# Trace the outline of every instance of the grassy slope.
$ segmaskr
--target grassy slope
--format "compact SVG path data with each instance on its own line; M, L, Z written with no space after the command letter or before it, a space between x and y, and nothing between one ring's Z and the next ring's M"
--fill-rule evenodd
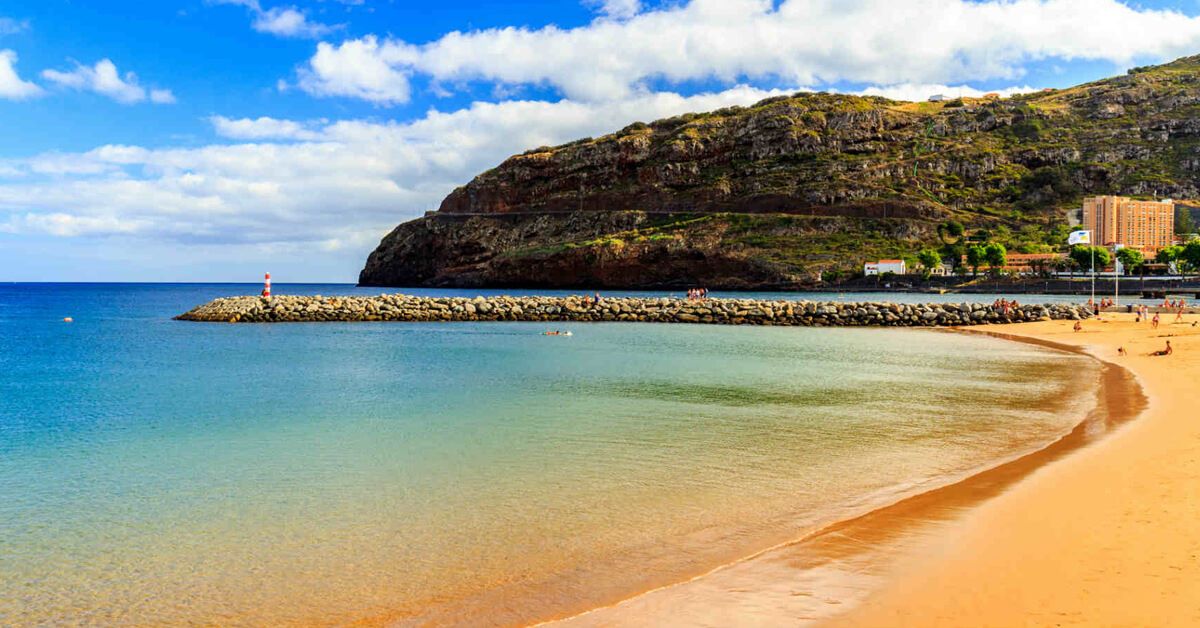
M778 115L779 124L791 125L791 137L816 137L828 117L854 113L882 115L898 126L886 142L872 142L870 149L778 155L761 160L708 164L699 179L673 190L683 194L752 179L757 193L799 196L809 191L931 208L926 217L908 220L907 228L896 228L896 222L871 218L849 219L850 228L829 230L828 222L801 215L718 213L703 217L675 216L639 230L510 251L507 256L537 258L580 247L673 246L704 241L768 261L801 275L831 269L853 271L863 259L914 255L921 247L941 245L934 226L944 220L957 220L1018 252L1043 252L1060 248L1069 225L1068 215L1087 194L1119 193L1149 198L1157 194L1185 195L1196 187L1196 175L1187 162L1200 154L1200 135L1157 130L1200 118L1200 63L1195 56L1100 82L999 100L963 99L940 103L906 103L882 99L809 94L770 99L748 108L733 108L631 126L615 134L556 147L534 149L517 158L548 159L608 143L647 137L668 154L700 147L738 117ZM978 176L966 177L954 171L962 164L987 164ZM1003 124L973 126L1000 117Z

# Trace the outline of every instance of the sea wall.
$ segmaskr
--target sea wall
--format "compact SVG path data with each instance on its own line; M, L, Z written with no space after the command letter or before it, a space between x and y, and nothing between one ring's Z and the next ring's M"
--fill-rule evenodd
M240 297L220 298L177 316L177 320L210 322L433 321L521 321L576 322L613 321L753 325L812 326L954 326L1056 319L1077 320L1091 316L1086 307L1066 304L1026 305L1006 310L983 304L909 304L874 302L828 302L732 299L685 300L670 298L602 298L597 305L579 297L548 297L540 296L472 298L424 297L396 294L367 297L311 296Z

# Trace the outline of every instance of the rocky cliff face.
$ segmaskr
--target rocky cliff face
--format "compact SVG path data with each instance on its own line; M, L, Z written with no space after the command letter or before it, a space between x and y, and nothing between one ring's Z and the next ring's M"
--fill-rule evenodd
M937 241L937 223L950 219L997 232L1013 247L1034 248L1055 244L1068 213L1085 194L1108 193L1194 198L1200 195L1200 58L1189 58L1079 87L1000 100L970 99L939 103L905 103L881 99L811 93L770 99L758 104L631 125L614 134L514 156L450 194L435 213L397 227L370 257L359 281L367 285L664 287L698 284L734 288L802 286L814 282L822 271L852 269L868 257L906 255Z

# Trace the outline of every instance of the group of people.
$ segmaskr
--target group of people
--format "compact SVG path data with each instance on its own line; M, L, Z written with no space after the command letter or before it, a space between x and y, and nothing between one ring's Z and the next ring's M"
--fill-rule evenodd
M592 307L596 306L600 304L601 298L600 294L597 292L592 296L584 295L582 298L583 305Z
M1144 320L1148 320L1150 318L1149 311L1149 307L1144 305L1132 306L1135 314L1135 322L1139 323ZM1154 326L1157 327L1158 315L1155 313L1154 320Z
M1103 298L1098 302L1093 299L1095 298L1090 298L1087 304L1089 309L1092 310L1093 314L1098 317L1104 309L1117 305L1113 299Z
M1164 300L1162 306L1164 308L1173 309L1177 309L1186 307L1185 299L1181 298L1175 300Z
M1001 311L1006 316L1012 312L1015 309L1019 307L1019 303L1015 300L1010 301L1006 299L1002 298L996 300L993 304L993 308Z
M708 298L708 288L693 288L688 290L687 297L688 300L704 300Z

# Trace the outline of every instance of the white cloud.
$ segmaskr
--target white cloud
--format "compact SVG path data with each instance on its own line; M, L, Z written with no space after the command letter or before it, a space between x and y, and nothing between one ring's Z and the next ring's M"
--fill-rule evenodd
M522 101L476 104L454 112L431 111L415 121L383 123L356 120L310 123L269 118L235 119L217 116L210 120L220 136L249 142L190 148L162 148L110 145L82 153L52 153L25 160L8 160L0 170L0 230L22 234L137 238L149 243L177 242L194 247L229 246L309 247L310 255L325 255L338 268L353 268L392 226L436 207L449 191L510 155L532 147L613 131L632 122L756 101L781 93L737 86L724 92L687 96L665 93L643 95L626 101L605 103Z
M148 99L157 104L175 103L174 95L168 90L151 90L148 95L147 89L138 84L137 76L131 72L121 75L112 61L108 59L102 59L93 66L78 65L71 71L44 70L41 77L60 86L80 91L91 91L123 104L136 104Z
M177 101L172 91L168 89L151 89L149 92L149 98L152 103L159 104L175 104Z
M911 101L926 101L930 96L939 94L950 98L959 97L965 97L978 98L990 93L994 93L1001 97L1008 97L1012 95L1039 91L1031 86L1016 86L992 90L983 90L964 85L951 86L940 84L899 84L886 86L873 86L855 93L866 96L880 96L894 100Z
M40 96L45 92L35 84L21 79L15 68L18 58L17 52L10 50L0 50L0 99L21 100Z
M640 12L642 8L640 0L587 0L587 4L597 8L602 14L615 19L625 19L633 16Z
M312 129L310 125L289 120L285 120L268 117L233 119L222 116L211 116L210 120L217 134L223 137L240 140L316 140L321 138L321 133Z
M398 69L412 59L412 50L409 46L392 43L380 44L373 35L363 38L344 42L336 47L328 43L320 42L316 53L310 60L307 67L300 70L298 84L301 89L318 96L344 96L357 98L384 105L407 102L410 95L410 86L406 70Z
M694 0L629 15L631 3L605 2L615 10L624 7L627 20L601 18L579 28L503 28L449 33L425 45L371 37L344 42L336 48L324 44L303 71L300 86L316 94L358 97L385 105L405 101L408 93L408 77L421 74L445 85L478 80L509 84L551 85L571 99L592 101L628 97L652 82L778 80L803 86L844 82L873 84L938 83L1018 78L1026 62L1039 59L1098 60L1127 65L1142 59L1166 59L1200 50L1200 20L1174 11L1135 8L1114 0L853 0L745 0Z
M315 22L309 21L305 13L294 7L277 7L264 11L258 11L252 24L253 29L257 31L284 37L311 38L318 38L333 31L334 27Z
M209 0L209 4L243 6L253 15L252 27L255 31L283 37L316 39L328 34L339 28L310 20L306 12L294 6L278 6L267 9L257 0Z

